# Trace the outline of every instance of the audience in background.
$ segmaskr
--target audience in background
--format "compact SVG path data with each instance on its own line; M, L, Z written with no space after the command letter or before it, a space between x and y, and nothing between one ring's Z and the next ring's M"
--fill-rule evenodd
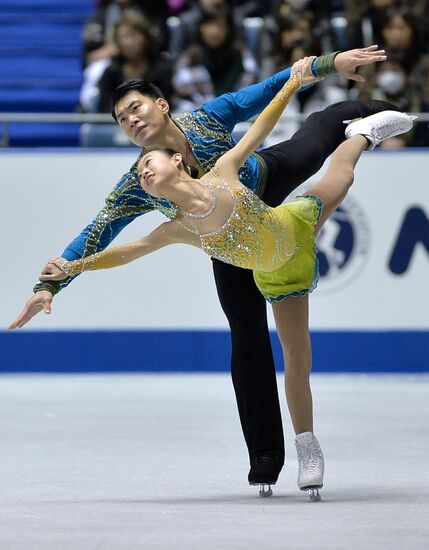
M168 14L168 5L167 0L101 0L96 13L88 19L83 30L83 47L84 65L85 67L94 62L103 59L109 59L118 54L117 46L114 40L114 28L123 15L130 13L143 16L150 22L152 34L160 52L167 47L167 40L166 21Z
M181 14L177 22L176 36L174 42L174 47L170 48L170 52L174 59L178 58L190 44L194 43L197 38L198 28L198 22L204 15L212 13L215 10L224 9L228 9L228 0L195 0L192 4L190 9Z
M388 101L393 104L401 110L407 112L419 111L419 104L417 92L417 87L413 85L413 79L410 73L400 57L395 58L391 55L390 60L380 65L376 74L374 86L372 90L371 97L377 99ZM401 147L412 141L413 133L412 131L405 137L399 136L389 139L382 145L384 148Z
M114 42L117 48L118 54L114 56L98 82L98 99L97 112L111 112L110 98L114 89L123 82L130 79L144 79L149 80L162 89L167 99L171 99L173 90L171 85L172 75L172 63L163 56L159 56L156 50L149 23L141 16L128 13L124 15L115 26L114 33Z
M179 105L200 105L199 99L201 95L208 98L230 91L234 91L257 81L257 65L249 50L244 47L236 37L236 29L231 15L228 10L221 9L203 14L197 24L197 36L195 40L184 52L177 62L174 80Z
M401 61L408 70L412 70L418 63L422 49L422 45L419 34L416 19L412 13L408 12L392 12L386 16L382 22L381 29L381 41L389 56L394 56Z
M353 97L386 99L406 111L429 111L429 0L304 0L268 0L261 2L254 0L101 0L96 14L88 20L84 30L83 46L85 66L81 100L82 109L108 111L109 95L115 86L128 78L143 77L160 85L176 111L187 111L226 91L232 91L262 79L292 64L299 56L360 47L375 43L387 50L389 63L359 69L366 78L366 82L354 82L331 78L296 97L294 106L287 112L305 113L322 108L327 104ZM407 135L407 145L429 146L428 124L418 124L413 134ZM144 16L149 23L129 23L135 15ZM404 141L384 142L386 146L406 144ZM290 133L297 127L291 125Z

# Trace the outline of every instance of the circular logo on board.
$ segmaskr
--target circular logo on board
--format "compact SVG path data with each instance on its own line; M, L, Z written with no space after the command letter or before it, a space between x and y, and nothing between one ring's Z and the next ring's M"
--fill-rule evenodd
M356 201L348 195L341 205L327 221L319 233L317 240L317 255L319 263L320 278L318 283L317 292L326 292L333 291L338 287L350 282L357 276L364 265L368 254L370 239L369 225L363 211Z

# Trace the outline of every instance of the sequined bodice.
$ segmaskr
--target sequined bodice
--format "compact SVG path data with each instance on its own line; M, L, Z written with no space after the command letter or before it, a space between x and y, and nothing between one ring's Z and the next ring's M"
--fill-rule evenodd
M212 187L216 193L224 193L227 189L231 202L230 215L218 229L210 233L205 233L200 230L197 224L182 219L180 223L189 230L199 235L202 250L209 255L229 264L244 268L268 272L277 269L291 258L295 251L295 238L293 224L287 211L283 207L272 208L268 206L251 191L243 186L229 186L225 180L221 179L219 183L213 182L205 183ZM216 210L210 215L215 215Z

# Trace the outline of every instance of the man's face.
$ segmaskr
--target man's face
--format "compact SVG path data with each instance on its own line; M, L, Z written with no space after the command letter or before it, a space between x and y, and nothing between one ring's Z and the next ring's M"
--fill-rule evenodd
M121 128L130 140L137 146L142 147L156 146L168 121L168 115L169 107L166 100L159 98L155 100L136 91L131 91L116 103L115 110L117 121Z

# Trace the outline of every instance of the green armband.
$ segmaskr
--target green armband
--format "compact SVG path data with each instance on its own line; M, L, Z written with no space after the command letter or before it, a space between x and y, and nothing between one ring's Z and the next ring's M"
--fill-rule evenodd
M33 291L35 293L44 290L49 291L54 297L60 290L60 282L55 281L49 282L44 282L40 281L34 286Z
M341 51L337 51L316 58L312 65L312 71L314 76L321 77L325 77L329 75L337 73L334 64L335 58Z

